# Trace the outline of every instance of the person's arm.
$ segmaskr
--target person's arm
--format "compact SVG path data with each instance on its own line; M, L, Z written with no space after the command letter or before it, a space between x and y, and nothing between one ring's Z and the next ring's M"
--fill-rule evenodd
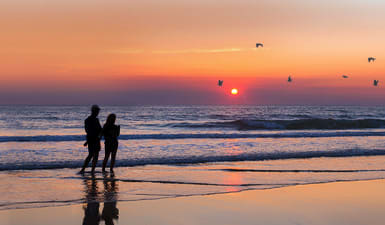
M84 122L84 126L86 134L88 134L89 128L87 121L86 119ZM88 144L88 140L86 140L86 141L83 145L85 148Z
M90 133L89 132L89 124L87 120L87 118L84 122L84 126L86 134Z

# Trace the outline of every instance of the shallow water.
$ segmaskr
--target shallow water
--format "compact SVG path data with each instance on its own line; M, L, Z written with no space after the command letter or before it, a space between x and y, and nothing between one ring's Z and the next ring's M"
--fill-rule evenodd
M98 172L94 175L87 173L83 175L76 174L77 169L62 169L11 171L0 172L0 193L0 209L26 208L75 204L87 202L135 201L198 195L207 195L257 189L267 189L298 185L342 181L349 181L379 179L385 178L384 156L364 157L320 158L280 160L269 160L257 162L250 161L171 166L153 165L130 167L117 167L114 176L109 173L105 174Z

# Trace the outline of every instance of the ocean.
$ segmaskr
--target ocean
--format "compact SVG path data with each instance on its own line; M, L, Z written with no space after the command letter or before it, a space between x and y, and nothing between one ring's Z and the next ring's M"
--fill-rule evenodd
M51 206L108 201L137 201L184 196L216 194L258 189L278 188L293 185L300 185L329 182L380 179L385 178L385 107L339 106L255 106L247 105L225 106L106 106L102 105L99 119L103 125L109 113L115 113L121 129L115 176L100 173L100 166L95 175L87 173L82 176L77 174L88 151L83 145L85 140L84 131L84 120L89 114L89 106L0 106L0 210L9 209ZM107 200L99 195L110 188L112 182L115 188L112 195ZM103 148L99 157L99 165L104 156Z

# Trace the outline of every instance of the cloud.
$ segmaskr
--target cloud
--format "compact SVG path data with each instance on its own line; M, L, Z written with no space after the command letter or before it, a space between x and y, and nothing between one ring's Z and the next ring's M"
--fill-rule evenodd
M223 53L240 52L245 50L238 48L224 48L222 49L191 49L173 50L164 50L152 51L153 54L189 54L194 53L192 54L199 53Z
M248 48L222 48L218 49L189 49L169 50L156 50L149 52L152 54L201 54L220 53L232 53L236 52L257 51L261 51L264 49ZM111 50L110 52L120 54L138 54L147 53L147 52L141 49L119 49L115 50Z
M125 54L140 54L144 52L142 49L115 49L117 50L113 50L109 51L112 53Z

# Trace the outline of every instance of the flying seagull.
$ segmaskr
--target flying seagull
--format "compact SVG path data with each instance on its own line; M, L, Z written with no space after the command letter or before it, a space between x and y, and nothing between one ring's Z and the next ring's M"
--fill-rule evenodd
M346 79L346 78L350 78L346 75L342 75L342 77Z
M369 57L368 60L369 64L371 62L373 62L377 59L373 57Z
M263 44L261 43L256 43L256 48L263 47Z
M292 79L290 75L289 74L288 81L288 82L292 82Z
M222 87L223 84L223 80L218 80L218 86L221 87Z
M374 80L373 84L374 86L378 86L379 80Z

